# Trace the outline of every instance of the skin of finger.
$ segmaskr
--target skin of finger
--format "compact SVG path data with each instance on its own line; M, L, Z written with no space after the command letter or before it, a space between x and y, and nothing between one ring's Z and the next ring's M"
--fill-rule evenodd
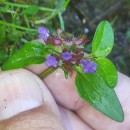
M46 83L48 87L58 103L58 104L62 105L67 108L72 110L77 109L85 103L78 95L75 88L74 89L75 72L72 77L70 77L67 79L65 78L62 70L60 69L59 69L57 70L46 78L44 79L45 85ZM27 69L38 75L39 74L44 71L47 67L45 64L40 64L36 65L31 65L25 68ZM60 85L59 83L60 81Z
M96 110L87 103L82 100L77 94L75 87L74 81L75 77L75 74L71 77L69 79L65 79L64 76L63 72L59 69L53 73L46 78L45 77L44 81L54 96L58 103L70 109L72 109L76 111L82 119L92 126L97 130L99 129L100 130L108 130L112 128L114 130L118 130L122 129L129 130L130 128L130 127L128 122L130 122L130 105L129 96L130 90L129 86L130 82L130 79L125 76L124 75L119 73L119 77L118 84L115 90L116 90L117 95L123 107L125 115L125 119L124 122L120 123L117 122L110 119L98 111ZM35 72L35 69L34 70Z
M64 124L66 124L66 127L71 128L70 130L72 129L73 130L95 130L93 129L80 118L79 117L76 113L70 110L64 108L60 106L59 105L59 109L61 113ZM65 120L69 120L69 124L67 121ZM70 125L71 123L71 127ZM67 130L69 130L68 128Z
M65 130L64 126L62 122L58 107L57 106L53 98L45 85L37 76L30 72L26 70L22 69L19 70L14 70L3 72L0 73L0 114L1 119L0 124L0 130L13 130L18 129L16 130L32 129L30 130L35 129L39 130L42 129L49 130L53 129L58 130ZM54 122L54 125L52 125L52 122Z
M1 72L0 75L0 112L0 120L8 118L18 113L31 108L39 106L43 103L43 99L42 90L39 86L39 85L33 76L34 75L32 72L32 74L27 71L20 69L22 70L17 70Z
M64 76L63 70L59 69L57 70L53 73L43 80L48 87L51 91L55 98L58 103L64 106L69 109L74 110L80 109L78 108L80 107L85 103L87 106L87 102L86 104L82 99L82 97L81 99L76 91L76 87L74 87L75 85L75 73L73 73L73 76L68 78L67 80ZM52 85L53 83L53 87Z
M79 97L77 91L76 93L76 88L74 87L75 85L75 73L73 73L73 76L68 78L69 79L66 79L62 70L61 69L57 69L54 73L50 74L47 78L43 79L45 83L50 90L53 95L58 103L58 104L62 105L67 108L72 110L76 110L83 105L84 105L84 102L87 106L88 103L85 102ZM35 72L33 73L38 74L41 72L38 70L42 70L44 71L46 67L45 65L41 64L39 65L32 65L27 67L27 69L30 69L28 70ZM41 69L36 69L39 67L41 67Z
M48 68L45 64L39 64L35 65L37 64L33 64L26 67L26 69L27 69L34 73L38 75L39 74Z
M42 105L42 106L35 108L32 109L27 111L21 112L21 113L10 118L6 120L0 122L0 130L65 130L65 128L63 128L63 126L56 113L55 113L50 110L50 106L44 105Z

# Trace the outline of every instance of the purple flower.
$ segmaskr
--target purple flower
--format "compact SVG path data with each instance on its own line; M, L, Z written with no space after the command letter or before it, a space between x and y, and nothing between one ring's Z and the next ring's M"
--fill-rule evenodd
M83 66L87 65L89 62L89 60L82 59L81 61L80 59L80 64Z
M46 59L45 64L49 67L54 66L52 67L56 67L58 62L56 58L57 57L51 56L50 54L46 56Z
M38 28L38 32L41 34L48 33L49 35L49 31L48 28L44 27L45 26L41 26Z
M97 65L96 63L90 60L81 59L83 60L80 61L80 63L83 67L83 71L88 73L92 73L96 71Z
M62 58L65 60L70 60L72 58L72 54L68 51L66 51L62 53Z
M46 43L48 36L49 38L49 32L48 28L44 27L45 26L41 26L38 28L39 38L44 40Z

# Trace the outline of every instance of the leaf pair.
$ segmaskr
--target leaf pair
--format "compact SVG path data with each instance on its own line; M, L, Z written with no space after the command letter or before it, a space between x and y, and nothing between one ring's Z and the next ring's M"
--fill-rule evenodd
M95 108L97 109L112 119L120 122L123 121L124 117L124 114L122 108L118 99L115 93L113 88L116 86L118 77L116 68L112 62L106 58L103 57L105 57L111 52L114 42L114 36L110 23L106 21L104 21L100 23L97 28L95 34L92 44L92 55L97 58L95 61L97 64L97 71L92 74L88 74L83 72L81 66L76 67L77 75L76 74L76 79L75 81L77 90L80 96Z

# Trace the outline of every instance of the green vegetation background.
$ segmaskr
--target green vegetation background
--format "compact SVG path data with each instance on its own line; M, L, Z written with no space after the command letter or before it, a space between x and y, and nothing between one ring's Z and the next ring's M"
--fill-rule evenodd
M109 2L106 0L73 0L69 1L61 0L7 0L9 1L4 0L0 0L0 62L1 66L6 59L10 55L19 48L27 41L37 39L37 30L38 26L42 26L43 25L48 27L53 34L57 28L61 28L78 35L85 33L87 34L90 42L94 34L95 29L99 22L100 21L105 19L110 21L113 27L114 32L115 36L115 44L112 52L108 57L116 64L118 71L130 76L130 18L130 0L109 0Z

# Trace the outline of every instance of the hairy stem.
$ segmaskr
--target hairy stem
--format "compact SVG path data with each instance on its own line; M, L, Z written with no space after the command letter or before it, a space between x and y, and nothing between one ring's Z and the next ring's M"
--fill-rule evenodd
M42 79L46 77L57 69L57 66L56 68L52 67L51 67L47 69L40 74L39 75L40 78Z

